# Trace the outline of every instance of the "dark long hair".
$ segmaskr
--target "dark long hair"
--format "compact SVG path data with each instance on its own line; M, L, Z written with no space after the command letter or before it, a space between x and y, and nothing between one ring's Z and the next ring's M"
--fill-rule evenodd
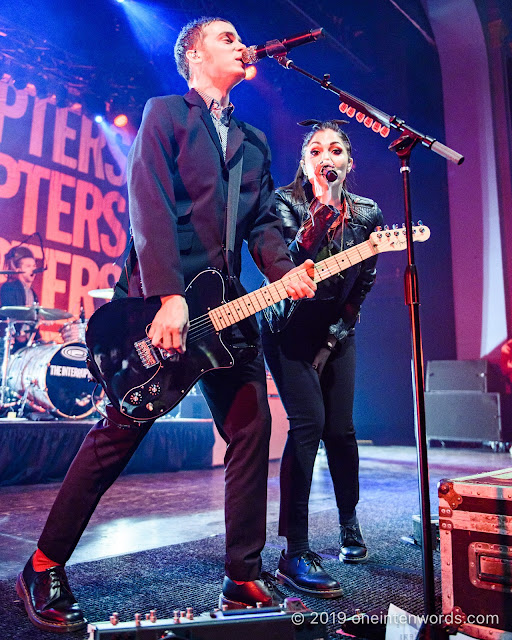
M319 131L331 130L339 135L347 150L348 157L352 159L352 146L349 137L341 128L338 121L328 120L329 121L316 122L311 129L304 137L301 149L301 159L293 182L286 186L287 189L292 189L292 195L295 200L300 201L309 200L304 189L304 184L307 180L303 170L302 161L305 155L306 149L314 135ZM345 192L345 187L342 188Z

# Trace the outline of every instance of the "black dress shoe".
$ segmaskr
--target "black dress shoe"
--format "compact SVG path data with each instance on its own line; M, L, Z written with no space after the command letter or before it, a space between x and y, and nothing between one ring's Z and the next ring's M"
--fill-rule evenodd
M271 575L266 572L262 572L261 579L238 584L226 576L224 579L222 591L219 598L219 607L222 609L224 605L229 609L237 609L260 606L267 607L276 607L281 605L284 601L284 596L277 588Z
M361 563L366 561L368 557L368 551L363 539L361 529L357 518L353 524L340 525L340 546L339 561L345 563Z
M78 631L86 627L87 622L69 586L66 574L63 566L57 566L41 572L34 571L31 557L17 579L16 586L17 595L22 599L30 621L37 627L44 630L56 632L67 632Z
M325 571L321 563L321 557L310 550L299 555L287 558L282 551L276 573L276 577L280 582L300 591L323 598L333 598L340 597L343 593L340 584Z

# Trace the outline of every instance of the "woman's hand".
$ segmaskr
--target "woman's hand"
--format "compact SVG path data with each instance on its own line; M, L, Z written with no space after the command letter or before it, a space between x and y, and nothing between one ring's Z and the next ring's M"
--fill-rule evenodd
M319 377L321 377L324 368L327 361L331 355L337 343L337 339L333 335L329 335L326 341L325 345L320 348L315 357L312 364L313 369L315 369Z

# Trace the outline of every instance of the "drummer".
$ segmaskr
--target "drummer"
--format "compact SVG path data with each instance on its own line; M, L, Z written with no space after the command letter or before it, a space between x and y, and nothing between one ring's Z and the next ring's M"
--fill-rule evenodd
M38 297L32 286L35 278L36 262L32 252L26 246L18 246L8 252L5 256L5 261L9 269L19 273L8 276L8 280L0 287L0 306L31 306L38 302ZM35 329L34 323L20 322L16 323L15 343L13 347L12 352L24 347L33 333ZM39 339L38 332L36 332L35 338Z

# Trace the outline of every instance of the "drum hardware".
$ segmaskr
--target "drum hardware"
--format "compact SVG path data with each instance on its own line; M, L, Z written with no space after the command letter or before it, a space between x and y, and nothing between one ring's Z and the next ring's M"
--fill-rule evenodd
M27 341L26 347L31 347L33 346L35 341L35 337L37 334L38 326L40 326L36 323L33 328Z
M94 412L99 401L94 395L95 382L92 382L85 363L87 354L85 342L85 332L87 325L83 312L79 321L68 323L62 329L64 344L43 344L35 340L37 330L40 325L74 317L68 311L43 307L36 304L30 306L20 306L0 307L0 321L4 322L6 329L0 343L3 347L1 363L0 409L15 408L17 417L21 417L29 406L34 412L49 413L56 417L62 417L76 419L83 418ZM28 339L25 346L13 353L13 347L15 343L16 325L20 323L32 325L32 329L27 331Z
M16 330L16 324L23 323L27 323L33 326L26 344L24 348L32 347L37 331L38 323L30 320L18 320L19 308L11 307L2 307L0 310L0 317L5 317L6 329L2 339L3 345L0 394L0 409L15 407L18 403L16 400L6 401L8 394L12 399L13 395L7 383L9 363L15 342ZM11 317L8 317L7 310L15 309ZM32 309L32 307L27 307L23 309Z
M65 324L61 327L60 332L62 336L64 342L77 342L77 341L85 343L85 335L87 327L87 320L77 320Z
M5 333L3 337L3 349L1 377L0 400L0 408L7 408L15 405L17 403L7 403L6 401L9 390L7 383L7 378L10 354L14 338L15 330L14 323L9 320L6 325Z
M37 385L37 380L32 380L34 381L31 381L26 390L25 390L21 399L17 413L17 417L19 418L23 417L24 412L30 390Z
M3 352L0 362L1 366L0 409L14 408L17 418L22 417L27 409L43 414L47 413L55 417L78 419L83 418L96 411L104 394L95 392L97 384L91 380L86 364L87 350L85 343L85 334L87 322L82 311L80 320L66 324L61 331L65 344L46 344L36 341L37 330L40 325L74 317L67 311L43 307L37 305L23 306L0 307L0 319L5 326L5 334L0 340ZM21 324L29 324L33 327L27 331L28 339L25 346L13 352L17 325Z
M22 400L20 410L22 414L27 404L36 411L47 412L54 416L75 419L84 418L97 410L93 395L97 383L91 380L86 364L87 350L85 343L77 341L61 344L39 344L19 350L11 358L8 366L7 385Z

